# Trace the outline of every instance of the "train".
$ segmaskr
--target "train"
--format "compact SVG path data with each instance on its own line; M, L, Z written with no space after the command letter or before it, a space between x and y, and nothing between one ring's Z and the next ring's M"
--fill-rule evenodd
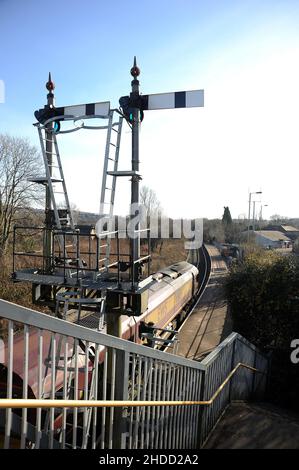
M142 334L146 329L147 325L151 325L155 329L164 329L170 322L175 326L181 322L185 313L184 308L195 297L199 287L199 272L197 267L187 262L178 262L152 275L154 282L149 286L148 306L145 312L141 315L137 317L129 317L123 316L122 321L122 338L139 343L143 343L147 340L143 339Z

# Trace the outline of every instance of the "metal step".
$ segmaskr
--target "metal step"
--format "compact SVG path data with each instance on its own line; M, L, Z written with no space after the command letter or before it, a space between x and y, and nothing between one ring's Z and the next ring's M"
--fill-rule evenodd
M42 177L38 177L28 178L28 181L31 182L41 184L48 184L49 182L47 177L45 176L40 176ZM51 177L51 182L54 183L62 183L63 181L63 180L59 178Z
M136 176L141 179L141 174L135 171L107 171L107 174L111 176L114 176L119 177L117 176L123 177L121 176L127 177Z

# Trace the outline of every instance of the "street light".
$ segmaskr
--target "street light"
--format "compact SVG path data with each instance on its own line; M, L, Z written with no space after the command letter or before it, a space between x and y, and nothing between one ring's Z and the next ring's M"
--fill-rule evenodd
M259 191L255 192L249 192L249 203L248 220L248 236L247 238L249 243L249 236L250 222L251 218L250 220L251 212L251 196L254 194L262 194L262 191Z
M264 207L268 207L268 204L262 204L260 210L260 217L259 215L260 220L262 220L263 208Z

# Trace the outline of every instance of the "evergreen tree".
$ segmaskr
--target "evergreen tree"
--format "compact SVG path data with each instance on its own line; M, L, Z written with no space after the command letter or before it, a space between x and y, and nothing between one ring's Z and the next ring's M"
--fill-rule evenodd
M229 208L230 207L226 206L224 208L224 213L222 217L222 222L225 226L233 224L232 223L232 219Z

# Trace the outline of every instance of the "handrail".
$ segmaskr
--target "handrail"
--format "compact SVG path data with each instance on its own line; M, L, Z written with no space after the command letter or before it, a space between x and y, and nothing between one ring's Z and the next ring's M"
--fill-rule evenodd
M38 313L34 310L0 299L0 317L20 323L25 324L29 324L33 327L49 331L66 336L76 338L106 347L116 348L116 349L158 360L162 360L169 363L198 370L205 371L207 368L197 361L192 361L188 359L165 352L159 351L145 346L112 336L73 323L67 322L61 319L39 312Z
M138 400L134 401L116 400L60 400L56 399L52 400L44 399L0 399L0 409L11 408L82 408L86 407L91 408L101 408L105 407L109 408L116 407L140 407L145 406L149 407L158 406L193 406L198 405L207 406L211 405L223 389L240 367L243 367L251 371L265 375L265 372L243 363L238 363L235 367L229 374L209 400L199 401L186 401L182 400L164 401L146 401Z

